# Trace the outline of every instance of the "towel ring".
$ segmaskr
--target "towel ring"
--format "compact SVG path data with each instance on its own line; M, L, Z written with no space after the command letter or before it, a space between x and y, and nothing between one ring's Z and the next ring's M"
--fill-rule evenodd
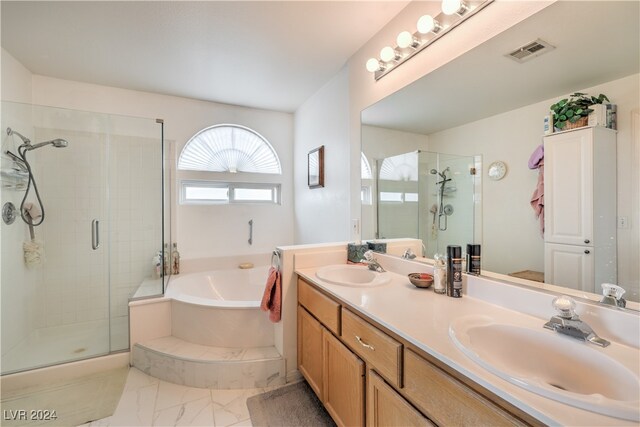
M272 252L271 261L271 267L275 268L278 272L280 269L281 260L279 251L275 250Z

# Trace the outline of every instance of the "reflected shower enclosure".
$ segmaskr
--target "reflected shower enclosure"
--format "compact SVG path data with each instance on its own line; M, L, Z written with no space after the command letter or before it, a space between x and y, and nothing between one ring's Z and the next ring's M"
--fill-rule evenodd
M425 246L424 255L430 258L436 253L446 253L447 245L464 245L474 242L474 222L479 184L474 170L480 170L480 158L422 151L413 151L367 162L363 160L362 189L362 205L363 239L414 238L420 238ZM370 168L371 172L363 173Z
M164 143L161 124L154 119L119 116L7 102L2 102L1 201L3 212L13 210L14 221L4 218L0 224L1 250L1 363L3 375L128 350L128 302L140 285L151 277L152 258L164 245L163 185ZM157 284L157 294L164 292L161 279Z

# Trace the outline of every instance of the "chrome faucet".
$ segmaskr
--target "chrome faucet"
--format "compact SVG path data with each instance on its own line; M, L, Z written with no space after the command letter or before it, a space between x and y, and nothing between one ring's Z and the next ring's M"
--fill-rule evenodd
M552 303L553 307L557 310L558 314L551 317L549 321L544 324L544 328L550 329L562 334L585 341L587 341L602 347L607 347L610 342L598 336L589 325L580 320L578 315L575 312L575 302L572 298L563 295L554 299Z
M603 292L603 296L599 303L625 308L626 306L626 300L622 297L626 291L621 287L617 285L608 283L602 283L601 285Z
M411 248L407 248L403 254L402 257L404 259L414 259L416 258L416 254L414 254Z
M373 253L373 251L369 250L364 253L364 258L366 258L359 261L368 265L369 270L375 271L380 273L385 272L384 268L380 265L378 261L374 258Z

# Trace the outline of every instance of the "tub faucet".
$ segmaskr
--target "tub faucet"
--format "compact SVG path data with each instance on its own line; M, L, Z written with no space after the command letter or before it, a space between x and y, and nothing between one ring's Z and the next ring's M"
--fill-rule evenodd
M416 253L415 255L411 249L412 248L407 248L403 254L402 257L404 259L415 259L416 257Z
M359 261L368 265L369 270L375 271L380 273L385 272L384 268L380 265L378 261L374 258L373 251L369 250L364 253L364 258L366 258Z
M543 327L555 331L561 334L592 343L602 347L607 347L610 342L598 336L589 325L580 320L578 315L575 312L575 302L572 298L563 295L554 299L552 303L553 307L557 310L558 314L551 317L551 318Z

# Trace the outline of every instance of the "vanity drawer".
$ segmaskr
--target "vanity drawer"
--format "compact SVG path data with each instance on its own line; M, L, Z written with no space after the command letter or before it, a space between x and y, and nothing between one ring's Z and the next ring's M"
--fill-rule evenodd
M439 425L472 426L486 425L501 426L526 425L523 421L513 416L489 400L410 350L405 350L404 355L404 393L420 410Z
M397 387L401 387L401 376L402 344L359 317L349 311L342 308L342 339L351 349L366 361L370 368L375 368L378 373L384 377L393 385Z
M340 335L340 311L341 305L335 302L315 289L309 284L302 279L298 279L298 302L302 305L328 329L337 335Z

